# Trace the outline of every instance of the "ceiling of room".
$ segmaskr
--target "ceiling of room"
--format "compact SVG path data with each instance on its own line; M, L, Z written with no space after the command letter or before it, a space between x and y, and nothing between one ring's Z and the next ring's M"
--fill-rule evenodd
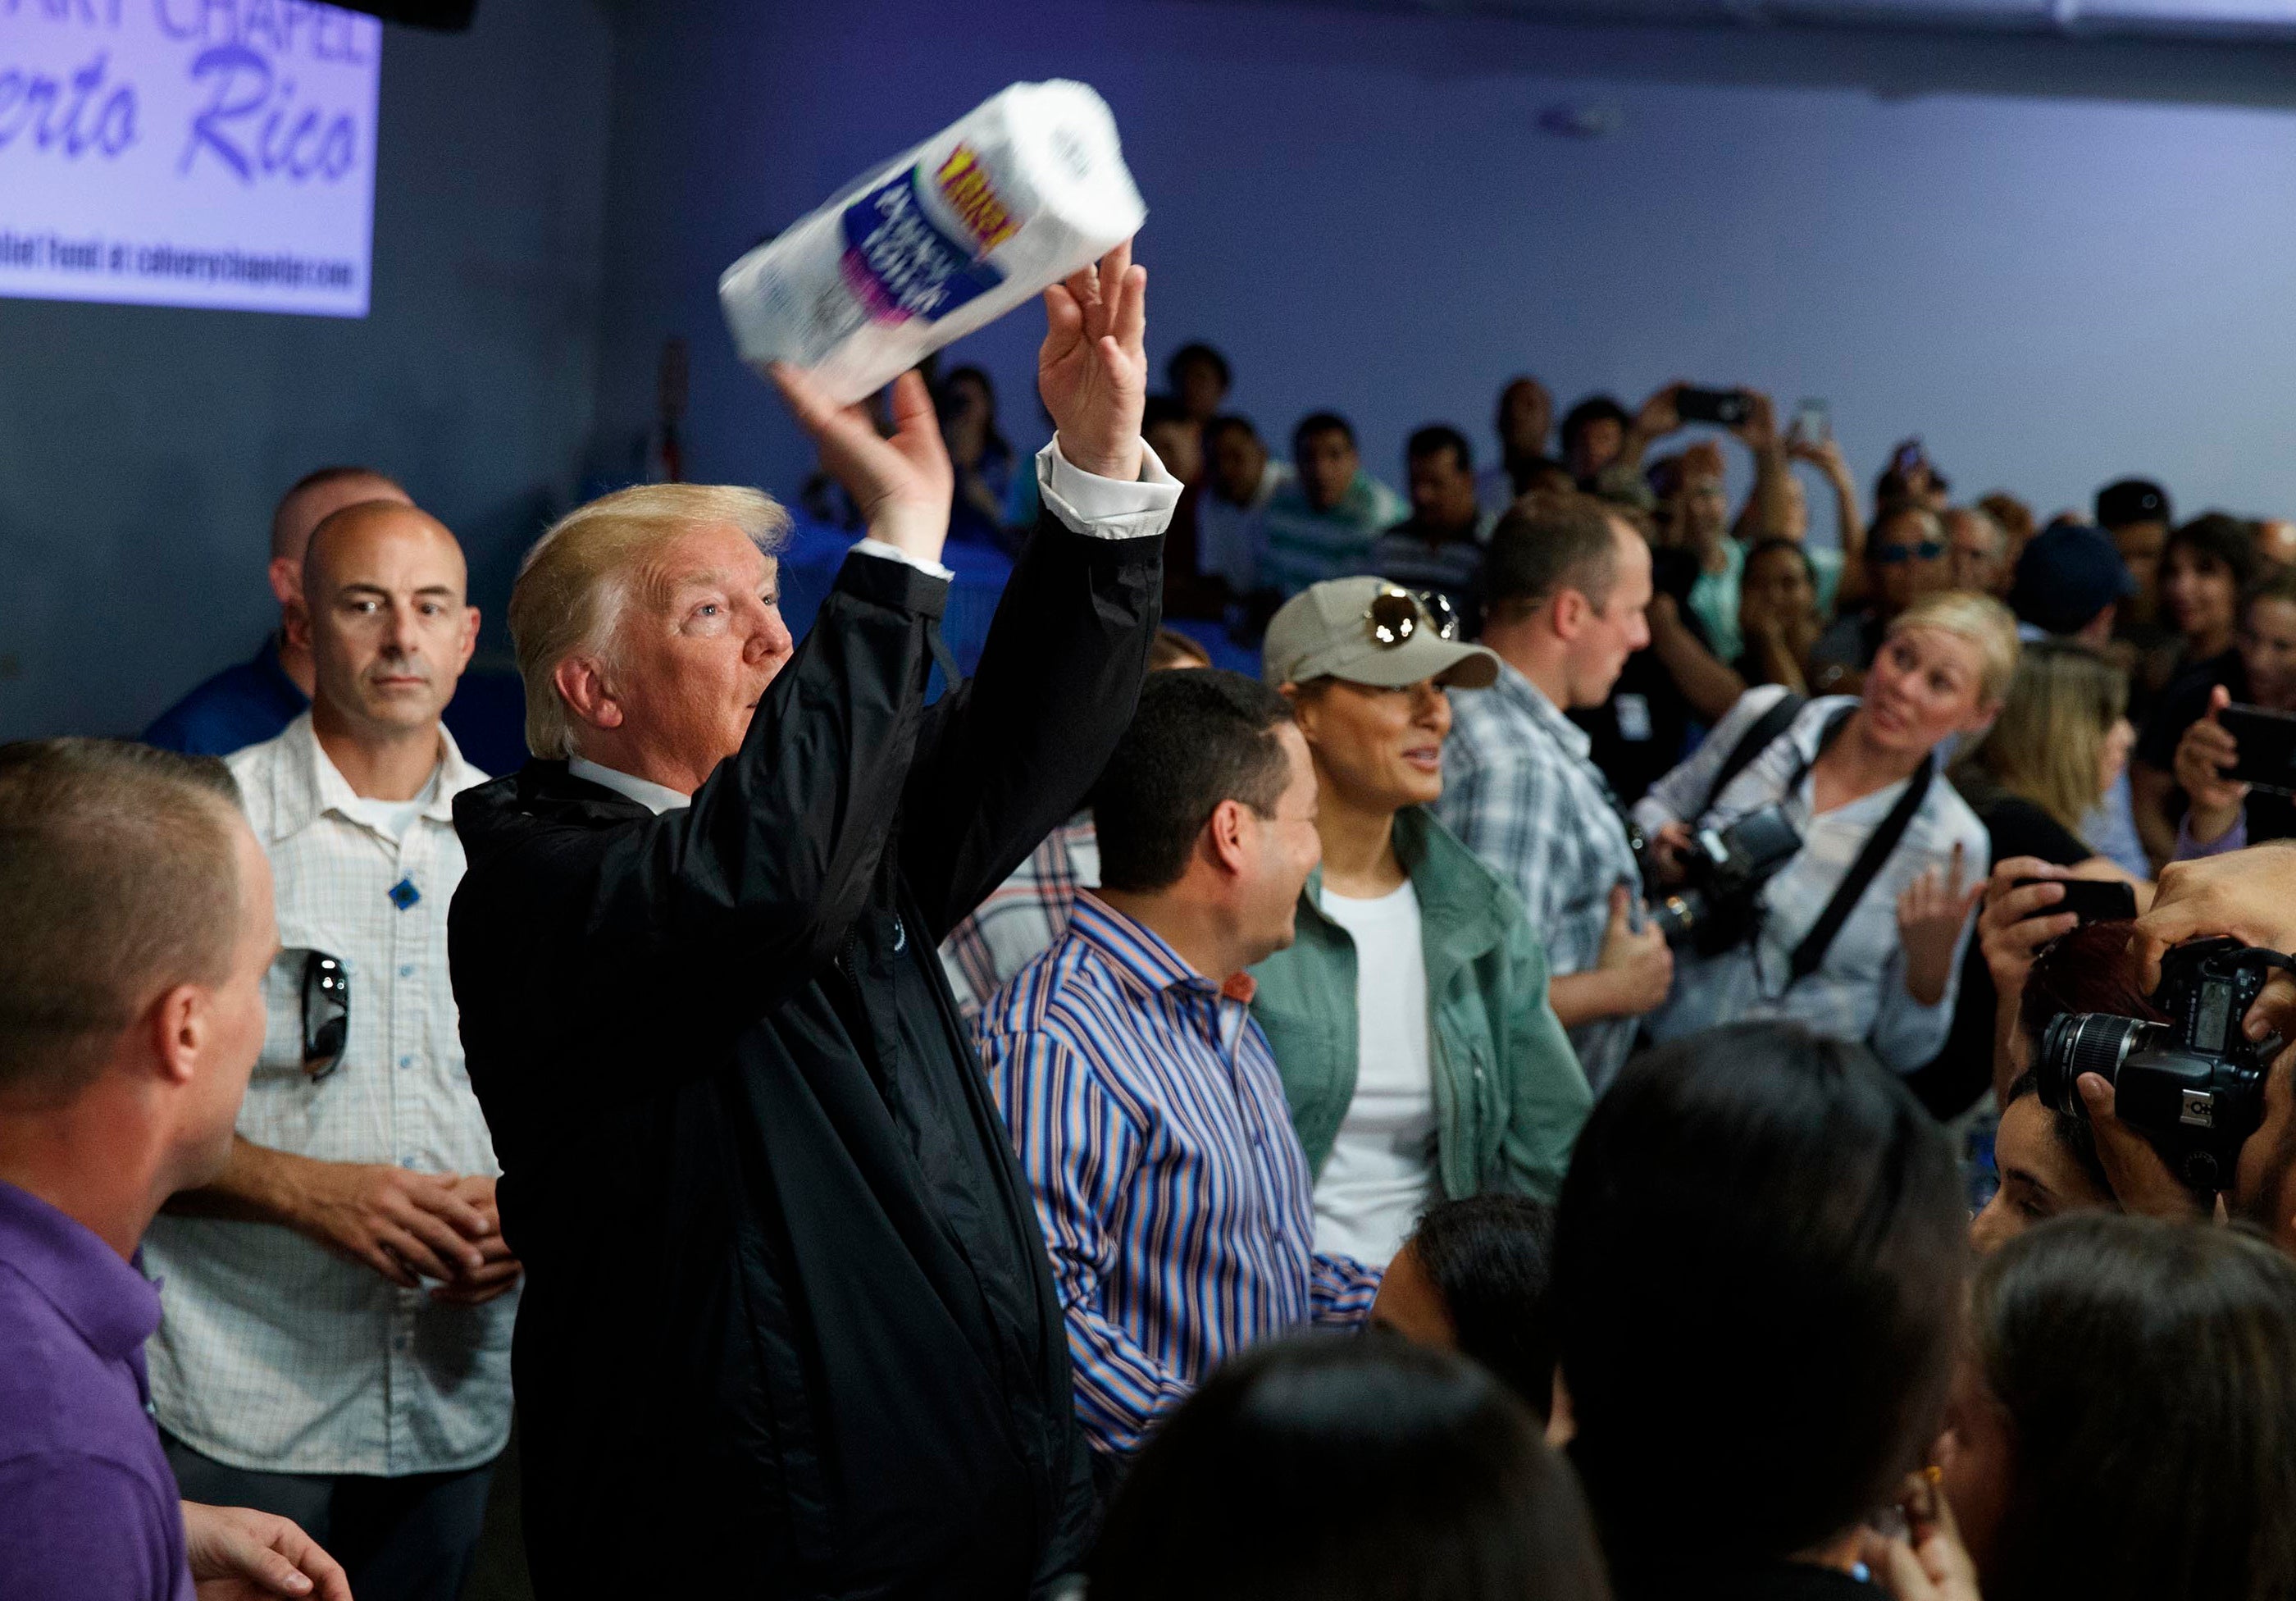
M2296 42L2296 0L1391 0L1383 9L1514 16L1535 21L1742 28L1817 28L2106 38L2144 37Z

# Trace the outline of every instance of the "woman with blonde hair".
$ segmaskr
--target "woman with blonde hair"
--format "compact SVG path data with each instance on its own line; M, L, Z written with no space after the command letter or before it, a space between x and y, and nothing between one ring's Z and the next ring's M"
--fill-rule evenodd
M1954 784L1985 826L1994 863L2026 858L2072 870L2081 877L2130 880L2127 872L2096 852L2079 833L2126 765L2136 735L2125 717L2128 685L2124 672L2087 647L2066 641L2026 645L2006 699L1990 732L1959 753L1951 772ZM2000 1074L1995 1064L2005 1027L2001 994L1980 940L1972 939L1964 958L1959 995L1951 1030L1936 1056L1915 1077L1912 1086L1933 1112L1949 1119L1969 1107Z
M1864 1042L1893 1071L1910 1073L1935 1055L1951 1026L1969 917L1990 860L1984 827L1942 774L1940 751L1980 735L2001 710L2020 650L2013 619L1997 600L1952 591L1916 598L1891 620L1858 697L1829 696L1800 704L1775 685L1748 691L1693 756L1658 783L1635 809L1636 820L1658 842L1660 879L1702 891L1703 907L1674 897L1677 965L1672 998L1648 1022L1660 1043L1719 1023L1774 1017L1800 1022L1821 1037ZM1734 892L1734 866L1709 872L1701 863L1751 861L1759 841L1774 843L1750 889Z
M2136 735L2127 718L2127 675L2093 651L2071 643L2051 641L2026 645L2002 712L1988 735L1958 755L1953 769L1955 784L1988 827L1996 860L2030 855L2069 867L2097 856L2079 834L2081 828L2125 767Z

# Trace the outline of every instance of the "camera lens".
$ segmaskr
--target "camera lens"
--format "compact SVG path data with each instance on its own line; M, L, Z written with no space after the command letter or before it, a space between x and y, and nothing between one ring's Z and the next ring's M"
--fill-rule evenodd
M2109 1014L2062 1014L2052 1020L2045 1032L2035 1073L2041 1100L2054 1110L2080 1112L2084 1107L2076 1087L2082 1074L2096 1072L2109 1083L2117 1083L2120 1068L2130 1054L2153 1036L2166 1032L2165 1025Z

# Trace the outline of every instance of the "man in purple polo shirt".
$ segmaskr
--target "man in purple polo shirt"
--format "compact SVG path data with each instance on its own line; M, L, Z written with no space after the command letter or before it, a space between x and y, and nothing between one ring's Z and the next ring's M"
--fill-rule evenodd
M160 1324L160 1298L135 1267L139 1238L168 1196L214 1177L229 1152L235 1115L265 1032L262 981L278 950L270 872L222 764L111 742L54 739L0 745L0 1597L117 1601L192 1601L194 1582L224 1581L218 1594L350 1601L341 1569L287 1519L181 1501L151 1416L143 1343Z

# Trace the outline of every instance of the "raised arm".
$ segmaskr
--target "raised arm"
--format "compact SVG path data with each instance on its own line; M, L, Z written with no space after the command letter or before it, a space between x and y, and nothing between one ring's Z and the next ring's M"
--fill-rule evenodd
M1130 718L1160 613L1162 535L1181 489L1139 437L1145 391L1145 269L1130 262L1128 244L1046 292L1047 331L1039 357L1039 390L1058 431L1038 464L1043 506L1036 530L1005 587L974 678L932 710L908 784L901 863L938 940L1079 806Z
M1750 451L1755 473L1753 488L1733 531L1746 543L1768 537L1788 537L1792 525L1791 467L1786 445L1776 425L1774 404L1768 394L1750 389L1745 390L1750 401L1748 416L1730 431Z

